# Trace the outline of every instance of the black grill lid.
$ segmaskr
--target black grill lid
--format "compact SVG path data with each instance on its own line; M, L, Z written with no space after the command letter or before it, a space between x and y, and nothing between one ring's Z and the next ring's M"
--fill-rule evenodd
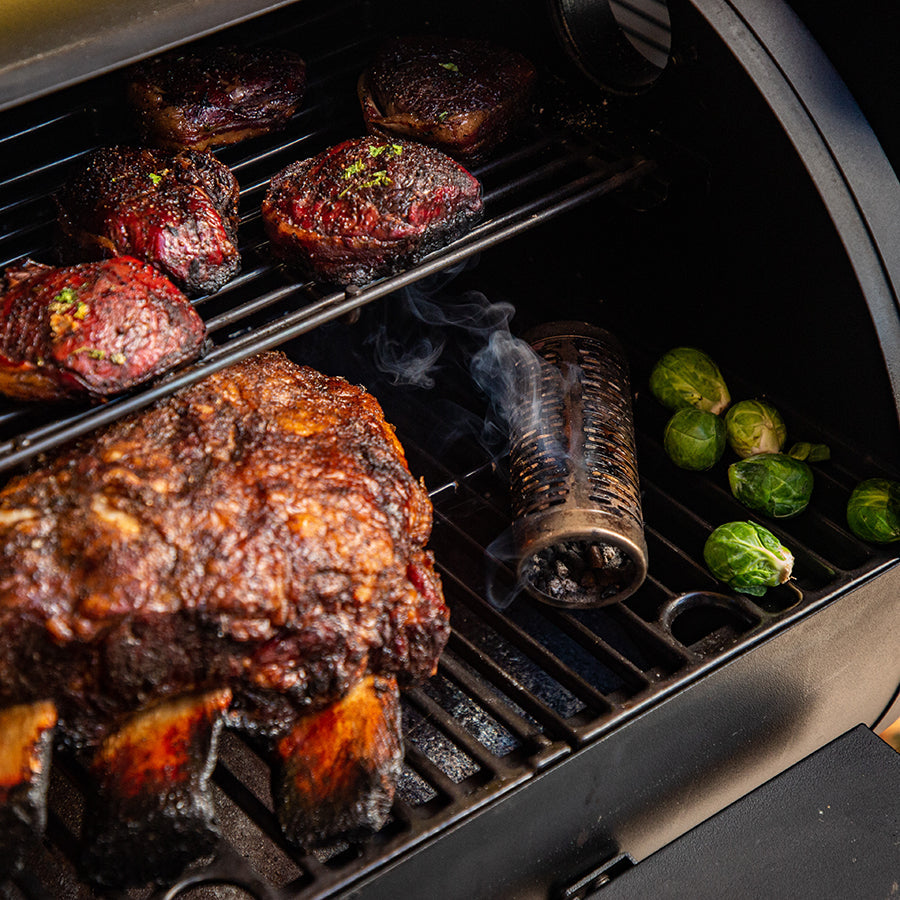
M226 4L212 0L158 0L151 4L135 4L127 0L6 0L0 7L0 111L103 73L194 38L203 36L287 4L292 0L231 0Z

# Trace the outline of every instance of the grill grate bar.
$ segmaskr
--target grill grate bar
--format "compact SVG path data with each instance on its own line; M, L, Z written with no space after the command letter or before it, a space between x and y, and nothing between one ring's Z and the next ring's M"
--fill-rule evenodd
M635 690L643 690L652 684L652 680L632 662L612 647L595 632L577 619L575 615L551 608L543 610L544 615L595 656L613 669Z
M468 793L465 784L458 784L452 779L420 749L414 744L407 743L405 749L405 763L422 775L426 782L437 791L444 801L462 802Z
M8 133L0 135L0 146L15 141L28 137L42 130L56 126L71 119L80 114L81 109L66 109L59 113L43 116L36 121L28 122Z
M284 840L281 830L273 813L247 786L241 776L234 773L229 765L220 757L217 762L214 771L214 778L216 783L267 836L275 843L281 845L284 850L289 847Z
M638 630L654 644L653 654L657 658L671 659L673 668L679 670L689 669L699 661L697 655L671 636L669 632L660 628L656 623L646 621L637 615L625 602L611 607L609 611L612 616L619 617L625 622L626 626ZM675 596L670 593L670 597Z
M712 583L712 578L707 571L693 554L687 552L684 547L674 538L652 526L645 523L645 531L647 538L655 540L670 553L681 561L683 565L690 569L694 583ZM681 592L672 586L665 591L673 596ZM709 532L713 528L709 526Z
M26 171L17 174L0 182L0 189L17 189L20 184L52 172L62 172L74 162L86 156L89 151L83 150L68 155L55 158L51 162L31 168ZM0 207L0 213L5 213L18 207L45 198L38 196L23 196L7 206Z
M511 195L520 194L532 184L539 183L557 175L571 165L574 157L567 156L557 156L545 163L536 166L514 179L509 180L490 190L484 191L484 199L487 204L496 203Z
M542 768L568 752L568 748L549 738L534 725L518 714L498 694L487 691L465 668L452 651L445 651L440 662L440 670L451 677L453 681L461 686L466 694L477 699L481 705L498 721L518 738L529 754L528 759L530 765L536 769Z
M508 697L527 714L533 717L548 734L573 745L578 743L577 731L560 715L552 709L532 692L508 670L485 654L458 631L453 630L448 647L483 677L495 685L500 692Z
M323 130L314 127L298 136L269 147L265 150L242 159L234 163L228 162L229 168L240 178L240 174L243 170L272 160L321 137ZM242 200L264 191L268 184L268 178L262 178L253 182L240 181L240 192ZM252 221L258 214L242 217L242 222ZM219 157L225 162L225 154L220 153Z
M404 692L404 699L419 709L431 723L449 738L455 746L464 750L478 765L486 775L499 778L505 778L508 766L504 762L493 755L460 724L455 717L449 716L444 708L419 688Z
M562 686L597 711L608 711L612 708L609 699L592 685L579 676L544 645L513 623L479 594L475 593L468 584L458 581L455 575L447 571L446 578L453 580L459 589L458 596L481 619L535 662L541 669L549 674ZM473 544L455 523L445 523L442 518L440 523L453 533L454 541L463 544ZM442 551L441 564L459 553L454 553L442 537L440 544ZM544 614L544 609L523 595L521 602L540 615ZM484 554L483 548L468 546L468 554Z
M208 332L214 333L243 320L254 314L271 307L284 300L309 289L312 285L308 282L298 282L255 297L251 300L217 316L211 317L207 322ZM205 361L214 361L216 353L227 349L227 343L223 343L221 346L212 351L205 357ZM344 294L334 294L329 302L336 302Z

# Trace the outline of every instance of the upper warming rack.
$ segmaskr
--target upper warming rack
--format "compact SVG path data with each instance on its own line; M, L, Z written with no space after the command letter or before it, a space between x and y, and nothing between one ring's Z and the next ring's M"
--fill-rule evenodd
M140 408L246 356L272 348L429 275L457 263L569 209L641 179L654 167L645 155L626 148L602 146L563 127L557 116L537 110L523 133L489 161L472 169L483 185L486 216L474 230L401 274L365 285L334 289L301 277L270 259L259 210L271 176L292 161L313 156L325 147L365 132L355 90L359 72L385 35L382 23L349 42L340 32L341 17L360 14L356 3L327 4L317 13L305 3L302 29L288 9L242 28L240 40L291 46L307 59L310 80L305 103L283 132L216 151L220 159L232 168L241 186L240 244L243 272L216 294L195 300L210 335L210 347L198 363L185 367L150 385L100 406L8 404L0 407L0 471L16 467L42 452ZM121 75L113 74L9 112L0 144L5 165L0 184L0 268L27 256L42 262L55 262L55 208L52 196L86 154L102 145L137 142L122 95ZM213 40L228 43L228 33Z

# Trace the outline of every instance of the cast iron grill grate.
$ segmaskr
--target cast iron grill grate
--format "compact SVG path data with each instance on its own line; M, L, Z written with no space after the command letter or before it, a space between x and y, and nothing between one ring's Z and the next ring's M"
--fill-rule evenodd
M406 763L390 823L375 836L306 854L284 843L272 812L268 766L239 734L224 734L213 780L223 840L215 859L203 860L174 885L130 891L130 897L255 897L299 900L337 895L601 737L840 592L896 562L893 558L854 539L842 525L841 508L860 473L832 465L819 471L816 508L801 520L775 529L797 555L796 581L757 600L722 594L701 563L701 547L712 526L747 514L718 482L673 471L659 445L662 412L641 396L635 406L639 467L650 572L633 596L602 609L569 611L545 606L516 591L515 567L501 547L511 516L504 457L470 444L459 456L436 449L430 437L443 425L431 394L370 384L398 431L413 468L429 485L435 508L434 549L451 609L453 633L435 679L403 697ZM408 273L358 291L325 292L316 284L300 281L268 260L257 211L268 177L283 166L359 129L352 93L359 61L378 39L374 28L350 44L333 41L348 10L364 9L365 4L303 4L304 44L336 49L310 55L310 103L276 141L261 140L221 152L242 183L242 275L219 294L197 301L215 343L204 362L146 390L98 408L38 410L9 405L0 410L0 469L11 470L46 450L252 353L298 339L325 325L341 329L348 346L359 337L347 314L366 315L370 302L469 259L562 213L643 179L652 167L645 155L599 144L566 131L533 126L511 150L476 171L485 184L488 217L477 230ZM0 266L28 254L45 261L52 248L52 192L75 161L92 147L118 138L112 77L48 98L3 117L0 150L5 163L0 184ZM92 896L73 864L86 808L82 776L63 759L54 759L47 838L35 849L23 872L0 890L16 900ZM248 30L258 40L273 32L290 39L301 27L281 13ZM634 371L647 371L641 341L621 335ZM440 390L470 395L473 386L444 380ZM824 443L840 444L834 435L817 435Z

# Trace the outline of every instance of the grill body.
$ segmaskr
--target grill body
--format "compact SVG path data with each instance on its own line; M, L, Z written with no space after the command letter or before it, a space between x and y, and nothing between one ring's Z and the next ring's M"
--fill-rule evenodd
M560 20L539 3L524 17L518 3L397 4L303 0L221 32L230 16L130 50L110 66L216 31L210 39L285 44L307 56L311 78L308 104L281 135L220 151L240 181L243 274L219 294L196 301L214 341L202 363L102 407L61 410L7 405L0 412L0 467L9 474L45 452L255 351L282 346L294 359L365 384L383 404L435 505L434 549L451 609L453 634L435 679L402 699L406 762L391 820L378 835L305 854L283 841L273 818L269 768L238 735L223 733L213 780L222 844L176 884L133 891L134 897L245 894L265 898L441 896L579 897L861 721L874 727L893 718L900 671L897 601L900 576L895 549L863 544L847 531L842 512L852 486L864 476L899 477L900 327L895 286L900 268L888 210L900 187L851 97L790 9L780 3L672 2L670 64L630 92L591 65L582 27L554 39ZM485 186L486 219L473 233L399 276L363 287L331 292L272 263L259 224L259 202L274 171L361 130L354 86L360 67L387 34L424 25L512 40L541 63L543 89L533 121L498 156L474 170ZM610 402L617 446L636 462L638 496L630 470L616 514L648 569L639 586L599 609L559 608L516 592L518 551L508 552L510 525L522 511L508 477L515 465L468 364L509 306L517 337L554 320L586 322L617 340L604 354L627 361L629 388L619 364L596 378L601 397L608 379L630 395L629 429L623 396ZM665 415L645 390L652 362L667 348L687 342L707 348L724 369L734 397L766 396L785 413L791 438L829 444L833 460L817 469L814 501L807 515L775 527L797 558L794 581L756 600L724 592L702 565L703 539L720 522L748 516L726 490L722 469L703 474L675 471L660 447ZM45 84L0 114L0 256L4 265L25 255L46 259L53 247L53 192L90 148L132 137L120 107L118 74L72 70L65 91ZM19 898L90 897L74 862L89 804L82 774L62 755L53 759L47 835L4 890ZM421 347L443 349L428 385L409 376ZM591 16L592 3L572 4L569 15ZM384 365L395 343L411 352Z

